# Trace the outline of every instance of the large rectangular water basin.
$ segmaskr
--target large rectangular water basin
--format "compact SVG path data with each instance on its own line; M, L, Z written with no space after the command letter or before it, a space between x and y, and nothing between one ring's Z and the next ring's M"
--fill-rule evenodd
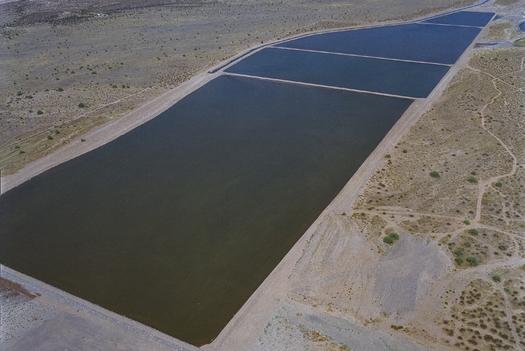
M154 119L107 144L50 170L0 196L0 262L12 268L195 345L210 343L336 195L409 106L413 100L226 76L221 76L188 96Z

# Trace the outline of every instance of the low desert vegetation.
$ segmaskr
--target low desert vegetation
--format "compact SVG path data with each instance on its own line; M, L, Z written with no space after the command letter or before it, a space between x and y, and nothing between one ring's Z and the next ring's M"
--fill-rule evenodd
M383 238L383 242L387 243L388 244L392 244L396 242L400 238L398 233L394 232L391 232L391 233Z

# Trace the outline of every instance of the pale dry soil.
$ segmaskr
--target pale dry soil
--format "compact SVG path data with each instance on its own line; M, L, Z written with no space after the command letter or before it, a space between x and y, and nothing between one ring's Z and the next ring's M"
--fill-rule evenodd
M309 31L416 17L445 8L463 6L473 2L468 0L411 1L407 0L381 1L356 0L343 2L329 0L255 1L199 1L153 0L116 3L100 0L90 2L90 6L79 0L53 0L44 2L19 1L0 3L0 20L2 39L0 45L0 169L3 176L15 173L26 165L74 142L89 142L86 134L133 112L143 105L172 91L198 72L206 72L210 68L244 50L280 38ZM167 102L165 98L159 100L158 105Z
M111 312L10 269L0 264L0 351L11 351L102 350L106 351L113 350L182 351L196 351L198 348L179 341L146 326Z
M525 2L507 2L495 8L501 17L484 34L498 46L474 50L439 98L407 129L400 129L395 143L375 152L365 164L375 169L363 188L352 190L348 185L310 229L258 291L214 343L208 346L209 350L462 350L525 350L525 72L525 49L510 47L518 34L516 14L522 12ZM245 327L250 322L263 321L257 328ZM351 198L352 191L358 192L354 202L341 197ZM380 159L370 163L378 151Z

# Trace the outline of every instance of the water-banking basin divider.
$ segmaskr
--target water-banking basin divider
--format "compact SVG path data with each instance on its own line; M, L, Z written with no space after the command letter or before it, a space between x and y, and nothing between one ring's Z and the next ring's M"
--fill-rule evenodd
M157 117L102 146L53 168L0 195L0 263L194 345L208 344L218 334L345 185L414 101L427 97L492 18L494 13L461 11L411 23L364 29L309 35L268 45L218 68L218 77L186 96Z

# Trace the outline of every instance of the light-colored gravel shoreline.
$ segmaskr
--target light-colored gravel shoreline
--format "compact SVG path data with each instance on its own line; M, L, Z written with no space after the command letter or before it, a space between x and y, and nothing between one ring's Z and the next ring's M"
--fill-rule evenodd
M31 294L29 298L18 295L4 296L0 295L0 301L2 308L2 326L0 334L0 350L6 350L37 349L45 345L51 349L60 349L66 341L69 347L83 350L84 346L79 338L84 338L94 331L99 335L99 340L95 339L94 345L101 349L114 346L129 348L134 347L143 350L167 351L171 350L182 351L194 351L198 348L176 339L145 325L110 311L0 264L0 277L21 286ZM55 321L63 319L70 323L65 334L58 333L52 337L43 333L29 333L32 329L45 328L44 323L49 323L48 329L52 330ZM77 334L75 339L71 334ZM24 337L25 333L29 335Z

